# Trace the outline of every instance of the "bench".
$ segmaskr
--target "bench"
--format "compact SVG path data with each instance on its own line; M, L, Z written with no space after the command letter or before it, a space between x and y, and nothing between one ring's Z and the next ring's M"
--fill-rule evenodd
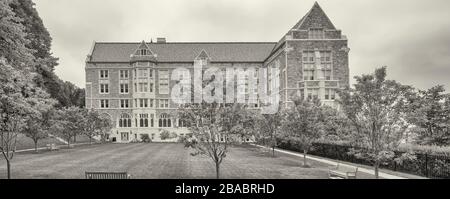
M57 145L53 143L51 144L46 144L46 145L47 150L54 151L52 150L56 150L60 149L56 146Z
M332 179L356 179L357 174L358 170L358 168L359 167L339 165L341 164L339 162L336 166L329 169L329 178Z
M85 172L86 179L130 179L131 177L130 175L125 172Z

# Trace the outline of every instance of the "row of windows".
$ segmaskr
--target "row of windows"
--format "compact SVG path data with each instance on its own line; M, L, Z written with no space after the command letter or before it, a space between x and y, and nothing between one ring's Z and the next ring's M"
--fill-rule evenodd
M141 108L154 108L154 99L135 99L134 101L134 107ZM132 101L128 99L121 99L120 102L120 108L130 108L133 106L131 103ZM169 108L169 99L159 99L159 108ZM110 108L110 100L106 99L101 99L100 102L100 108Z
M303 78L305 81L314 80L323 79L327 80L331 80L332 71L327 69L323 69L321 70L317 70L317 74L316 75L316 70L304 70L303 74Z
M304 51L302 55L303 59L303 62L314 62L317 60L323 63L331 62L332 61L331 56L332 58L332 54L331 51L318 51L318 53L317 53L314 51Z
M307 88L306 91L306 96L304 95L304 91L302 88L299 92L299 93L302 98L306 97L308 99L321 99L319 96L319 89L317 88ZM325 100L335 100L336 98L336 93L335 89L325 89L324 95L323 98Z
M149 118L149 114L139 114L139 118L135 118L135 123L137 127L155 127L154 119L154 115L152 114L151 113ZM166 128L170 128L176 124L177 123L173 124L172 121L174 121L165 114L161 114L159 119L158 120L158 127ZM119 128L128 128L132 127L132 120L130 115L126 114L122 114L119 120ZM187 127L186 122L180 119L178 119L178 123L177 127Z
M143 69L135 69L135 74L137 74L137 77L141 78L144 77L148 77L148 74L152 79L153 75L153 70ZM122 79L129 79L130 75L130 74L129 70L120 70L119 73L119 78ZM108 79L109 77L109 70L101 70L100 69L99 74L100 79Z

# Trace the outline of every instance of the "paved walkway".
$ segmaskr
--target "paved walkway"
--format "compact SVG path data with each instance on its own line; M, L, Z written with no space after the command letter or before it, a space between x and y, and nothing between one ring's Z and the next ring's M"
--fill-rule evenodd
M35 149L33 148L29 149L25 149L14 151L17 153L26 152L35 151ZM70 144L71 147L74 146L87 145L91 143L75 143L74 144ZM48 148L46 147L41 147L36 149L39 151L40 150L45 150ZM55 145L58 147L65 147L68 145L66 144L64 145ZM92 142L93 145L95 143L93 142Z
M309 159L327 164L333 165L337 165L339 163L338 162L324 159L315 157L312 157L307 155L306 158ZM387 179L408 179L406 178L389 174L381 172L379 172L379 177ZM280 152L286 154L292 155L303 158L303 154L298 153L284 150L279 149L275 149L275 151ZM369 174L374 174L374 170L358 167L358 171L363 172ZM339 162L340 166L341 165L348 166L352 166L352 165ZM254 145L257 146L257 147L269 149L268 147L258 145Z

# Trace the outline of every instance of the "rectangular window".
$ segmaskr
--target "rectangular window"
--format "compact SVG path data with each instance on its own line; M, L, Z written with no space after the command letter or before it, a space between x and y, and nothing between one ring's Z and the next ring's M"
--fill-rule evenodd
M307 95L308 99L318 99L319 97L319 89L307 89Z
M303 54L303 61L304 63L308 63L315 62L315 52L313 51L304 51Z
M100 108L109 108L109 100L100 100Z
M306 70L303 72L304 74L303 76L305 81L315 80L314 79L314 75L315 71L313 70Z
M149 107L153 108L154 106L154 99L150 99L150 106Z
M331 80L331 70L325 70L325 79L327 80Z
M139 99L139 107L144 108L148 108L148 99Z
M167 70L160 70L159 73L159 93L162 94L169 94L169 71Z
M123 100L120 100L120 107L123 108L129 108L130 106L129 100L127 99Z
M100 70L100 79L108 79L109 77L109 71L107 70Z
M159 102L160 100L159 108L169 108L169 100L167 99L160 99Z
M146 83L139 83L139 92L143 93L144 92L148 92L148 84Z
M120 84L120 93L123 94L128 94L129 92L129 84Z
M108 94L109 92L109 84L100 84L100 94Z
M127 70L120 70L120 79L128 79L129 77L129 71Z
M154 88L153 90L154 87L154 84L152 83L150 83L149 89L150 93L153 93Z
M325 100L335 100L336 98L336 91L333 89L325 89Z

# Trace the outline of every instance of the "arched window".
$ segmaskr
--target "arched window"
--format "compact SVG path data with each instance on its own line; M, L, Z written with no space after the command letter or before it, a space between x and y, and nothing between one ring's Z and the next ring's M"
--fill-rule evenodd
M149 125L148 118L149 118L148 114L140 114L140 127L149 127Z
M187 127L186 122L184 120L180 119L178 121L178 127L183 128L183 127Z
M122 128L130 128L131 126L131 116L128 114L124 113L122 114L121 115L119 121L119 127Z
M171 124L171 120L167 114L164 113L160 115L159 120L159 127L169 127L173 126Z

